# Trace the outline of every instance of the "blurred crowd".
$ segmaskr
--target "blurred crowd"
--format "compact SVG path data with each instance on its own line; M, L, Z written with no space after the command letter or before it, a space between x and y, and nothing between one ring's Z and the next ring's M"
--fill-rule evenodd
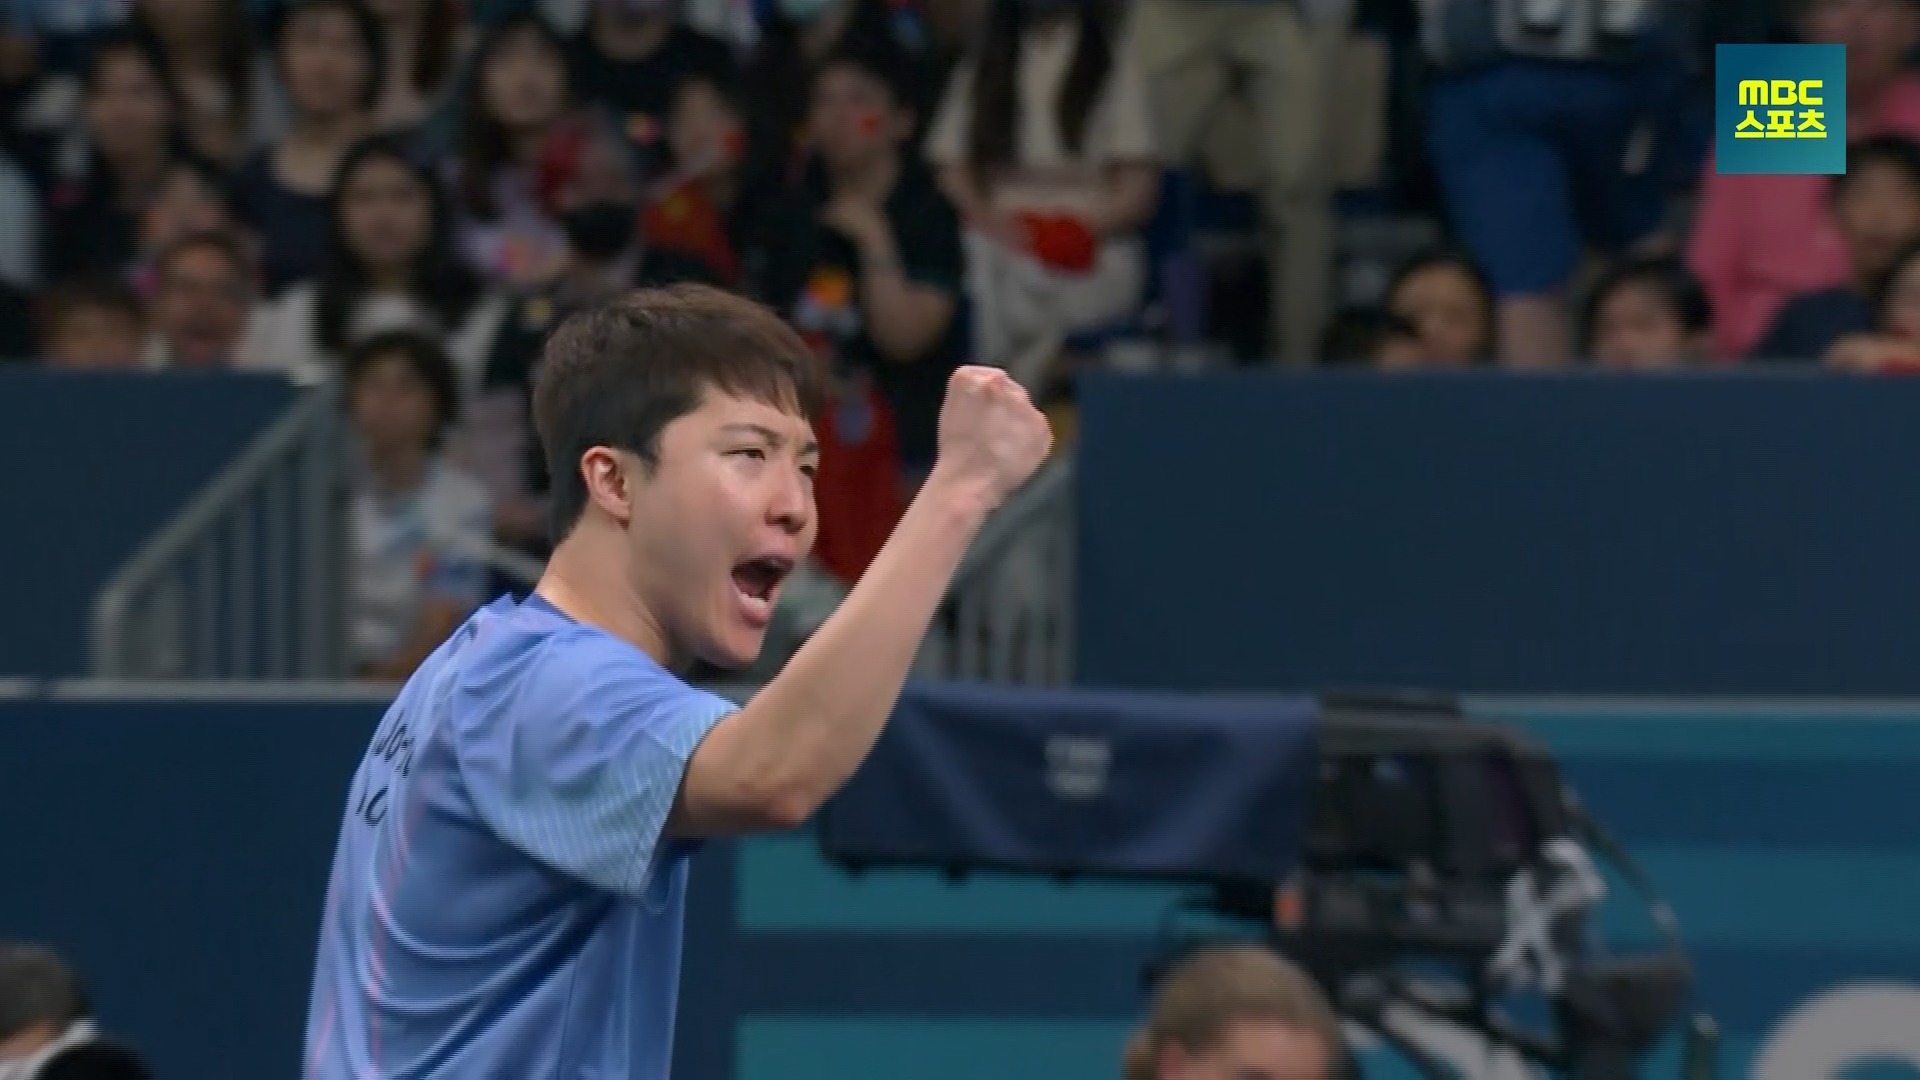
M490 551L543 555L545 478L527 408L543 336L571 310L631 286L696 281L743 292L778 309L816 349L834 392L822 417L818 573L843 583L859 577L930 464L945 376L966 359L1005 367L1051 411L1067 440L1077 373L1216 363L1349 364L1386 370L1586 364L1647 371L1758 360L1889 371L1920 361L1920 81L1910 63L1920 32L1913 0L768 0L2 0L0 16L0 355L68 369L248 369L340 384L356 447L354 655L368 676L403 676L494 586ZM1711 162L1711 45L1718 40L1829 42L1847 46L1846 176L1719 176Z

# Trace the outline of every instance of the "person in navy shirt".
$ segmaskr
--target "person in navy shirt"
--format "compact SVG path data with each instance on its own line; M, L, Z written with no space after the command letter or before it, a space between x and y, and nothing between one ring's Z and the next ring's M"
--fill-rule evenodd
M627 295L569 317L549 342L534 394L535 416L551 473L555 549L537 590L522 603L506 597L474 614L408 681L382 721L350 788L325 904L306 1040L305 1076L314 1079L523 1077L655 1080L669 1075L688 854L701 837L797 826L840 786L877 740L940 599L985 516L1035 471L1052 444L1045 419L1003 371L971 366L955 371L941 417L940 454L928 479L885 547L840 608L762 690L741 706L689 686L680 674L697 662L737 670L755 661L785 580L814 540L816 361L798 336L767 309L707 287L685 285Z

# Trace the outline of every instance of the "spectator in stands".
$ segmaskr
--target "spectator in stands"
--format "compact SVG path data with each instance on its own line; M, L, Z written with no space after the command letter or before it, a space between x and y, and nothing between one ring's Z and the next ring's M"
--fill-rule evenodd
M350 648L356 670L363 678L402 682L485 598L491 511L483 487L448 462L441 449L458 416L460 394L452 364L431 337L403 331L372 336L353 350L345 364L346 402L361 463L350 505L350 538L353 566Z
M156 259L153 291L147 307L150 330L142 365L151 369L202 369L238 366L238 349L245 335L255 299L253 263L243 242L231 232L212 231L189 234L171 242Z
M711 269L713 282L737 290L744 281L743 258L757 257L749 248L758 238L756 214L767 209L769 198L765 184L748 171L746 127L736 90L714 75L696 74L684 81L676 98L667 133L671 172L655 184L645 210L644 231L648 247L695 259Z
M416 139L424 152L443 153L457 143L461 104L458 97L463 72L474 41L473 29L462 13L460 0L363 0L380 28L385 71L370 117L371 129L382 133L407 134ZM283 86L274 83L262 103L260 129L283 133L291 122L291 108Z
M1385 370L1407 370L1423 366L1423 358L1426 352L1418 332L1412 324L1392 312L1354 309L1340 314L1328 328L1318 353L1329 366L1362 366Z
M1401 267L1387 289L1386 310L1413 328L1419 336L1420 349L1417 363L1404 365L1428 368L1465 368L1493 361L1496 351L1496 312L1494 288L1482 270L1463 252L1444 250L1421 256ZM1406 349L1396 350L1395 363L1379 365L1397 369L1413 358Z
M1122 1069L1123 1080L1221 1080L1256 1077L1272 1080L1327 1080L1348 1073L1342 1025L1318 986L1302 971L1263 945L1210 946L1193 954L1168 973L1157 988L1144 1027L1127 1042Z
M486 293L481 282L452 252L444 201L430 174L412 160L403 142L389 135L362 142L343 161L330 200L330 232L327 261L319 278L292 288L262 312L241 350L245 362L283 371L302 381L319 380L338 370L339 359L357 342L383 329L412 328L443 336L465 389L473 387L505 308L504 298Z
M1582 354L1602 368L1620 371L1661 371L1703 364L1711 355L1711 308L1701 284L1681 262L1667 255L1630 259L1611 267L1593 288L1582 324L1584 331Z
M1655 238L1666 214L1656 178L1643 168L1629 168L1629 145L1648 113L1650 81L1660 60L1550 59L1505 55L1487 63L1435 77L1428 90L1428 139L1450 219L1475 261L1485 269L1497 299L1497 358L1510 365L1533 367L1565 364L1572 359L1574 339L1568 292L1588 248L1615 254Z
M461 211L459 251L488 282L514 287L532 286L549 280L561 267L567 250L564 231L539 202L537 166L546 141L565 117L569 99L564 44L534 15L520 15L501 22L479 46L475 59L476 81L466 100L462 153L453 177Z
M39 338L48 362L57 367L74 370L133 369L139 367L144 339L144 321L137 296L118 278L98 276L70 279L52 287L41 298L42 317Z
M39 194L26 172L5 151L0 151L0 284L17 289L29 289L40 282L42 232L43 226Z
M1178 167L1208 166L1225 187L1253 186L1260 204L1269 276L1269 336L1274 355L1291 364L1305 364L1333 310L1332 283L1335 237L1333 194L1339 176L1331 152L1346 105L1334 91L1354 5L1340 0L1133 0L1127 48L1150 88L1156 143L1167 161Z
M903 91L918 120L926 117L932 104L929 84L919 54L924 42L911 5L887 0L780 0L772 6L745 76L749 103L748 128L754 153L753 170L787 178L805 161L805 122L813 82L826 58L847 53L896 54L904 72Z
M926 156L938 168L941 187L966 221L969 295L973 305L974 359L1004 367L1038 399L1064 377L1062 346L1071 334L1108 328L1131 316L1141 302L1147 274L1146 246L1139 233L1154 212L1160 176L1141 77L1119 44L1120 8L1103 0L991 0L980 47L960 63L929 134Z
M238 225L238 218L226 180L199 158L178 158L169 168L141 216L138 251L131 279L139 295L150 298L154 285L154 263L162 252L184 237L204 232L234 230Z
M1846 172L1832 179L1832 205L1835 222L1848 250L1853 276L1847 284L1800 294L1784 304L1751 356L1754 360L1810 363L1820 361L1839 338L1871 331L1875 320L1871 304L1895 258L1920 237L1920 144L1899 136L1881 136L1859 141L1849 147Z
M78 982L70 968L51 950L35 945L0 943L0 1075L11 1080L147 1080L151 1072L134 1052L119 1043L102 1037Z
M534 374L549 332L570 313L602 302L628 289L690 280L713 284L714 272L680 252L651 250L638 241L642 182L637 154L619 130L594 114L570 121L549 143L540 171L551 191L546 197L569 237L566 263L554 280L531 291L503 318L490 348L463 442L463 459L490 492L496 510L495 533L505 545L545 555L547 478L541 448L532 427L531 398Z
M679 19L678 0L595 0L585 31L570 41L567 62L582 100L604 106L619 118L624 130L641 154L650 174L656 169L663 154L666 120L675 95L685 78L696 73L716 73L726 78L735 75L733 57L724 43L685 24Z
M464 23L457 0L368 0L368 6L381 24L387 59L386 75L374 115L379 130L395 132L413 130L426 123L441 104L455 82L455 78L472 43L472 35Z
M907 507L907 493L900 482L903 469L894 415L871 374L860 369L829 370L823 382L824 406L813 425L820 445L819 469L814 484L817 531L811 559L834 580L845 585L857 583L891 534Z
M961 356L954 326L962 267L958 220L926 168L904 150L914 127L889 56L848 53L827 61L814 88L810 121L815 159L804 204L774 231L765 278L754 290L786 314L836 371L863 371L875 381L894 414L904 466L915 477L931 466L944 387Z
M257 61L246 0L136 0L133 19L134 33L159 57L165 77L178 95L179 121L189 146L198 154L224 168L235 167L249 150L269 134L256 126L257 106L271 82L270 73Z
M1710 159L1705 168L1694 230L1687 252L1688 263L1705 285L1715 313L1716 355L1727 360L1749 355L1787 299L1802 293L1846 284L1853 275L1847 247L1832 216L1827 178L1813 175L1720 175ZM1920 79L1906 63L1920 40L1920 5L1911 0L1799 0L1797 21L1804 41L1846 45L1847 136L1854 140L1888 134L1920 139Z
M1847 335L1834 344L1824 358L1827 364L1840 369L1864 372L1920 372L1920 243L1915 243L1895 257L1876 294L1873 306L1874 324L1869 332Z
M285 137L248 160L235 181L241 210L262 236L261 262L269 296L318 273L326 257L328 229L327 197L343 156L372 129L372 110L383 82L384 38L361 0L293 0L278 11L273 37L278 69L292 107L291 124Z
M49 209L42 265L48 281L88 273L125 274L137 259L140 215L181 151L176 139L175 98L153 53L131 36L115 35L104 39L95 46L83 82L84 141L71 159L63 153L48 197Z

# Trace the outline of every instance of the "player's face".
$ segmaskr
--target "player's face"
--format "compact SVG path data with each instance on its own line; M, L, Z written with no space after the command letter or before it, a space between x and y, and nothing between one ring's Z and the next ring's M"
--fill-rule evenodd
M1202 1052L1185 1052L1171 1046L1161 1064L1161 1080L1325 1080L1330 1074L1331 1059L1320 1038L1308 1031L1273 1021L1242 1020L1229 1025L1216 1045Z
M669 424L661 435L658 462L651 475L638 469L628 527L636 589L652 611L673 659L696 658L723 668L745 668L757 658L785 579L811 549L816 529L813 478L820 454L810 425L797 414L757 401L709 392L699 408Z

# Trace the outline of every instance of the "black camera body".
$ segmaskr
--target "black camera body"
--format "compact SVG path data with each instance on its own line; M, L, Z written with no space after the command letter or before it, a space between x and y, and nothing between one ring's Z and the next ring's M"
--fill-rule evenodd
M896 867L1186 883L1203 890L1213 913L1246 919L1314 975L1346 1015L1379 1031L1386 1004L1410 1004L1587 1080L1632 1078L1637 1058L1678 1018L1693 984L1676 936L1665 953L1606 959L1589 951L1591 909L1604 889L1586 854L1594 846L1646 889L1632 861L1577 807L1548 749L1521 731L1475 720L1447 699L1348 694L1308 698L1184 697L948 686L911 688L867 764L818 818L822 854L849 870ZM1532 982L1553 1001L1557 1032L1543 1036L1505 1024L1495 1004L1500 992L1517 982ZM1465 992L1427 997L1396 973L1413 958L1449 961Z
M1323 948L1372 952L1418 950L1469 955L1492 953L1507 933L1506 887L1551 838L1569 834L1558 767L1543 746L1512 729L1469 721L1452 702L1388 697L1331 696L1322 701L1316 770L1301 855L1277 929ZM1253 897L1245 888L1223 887L1219 906L1236 914L1253 915Z

